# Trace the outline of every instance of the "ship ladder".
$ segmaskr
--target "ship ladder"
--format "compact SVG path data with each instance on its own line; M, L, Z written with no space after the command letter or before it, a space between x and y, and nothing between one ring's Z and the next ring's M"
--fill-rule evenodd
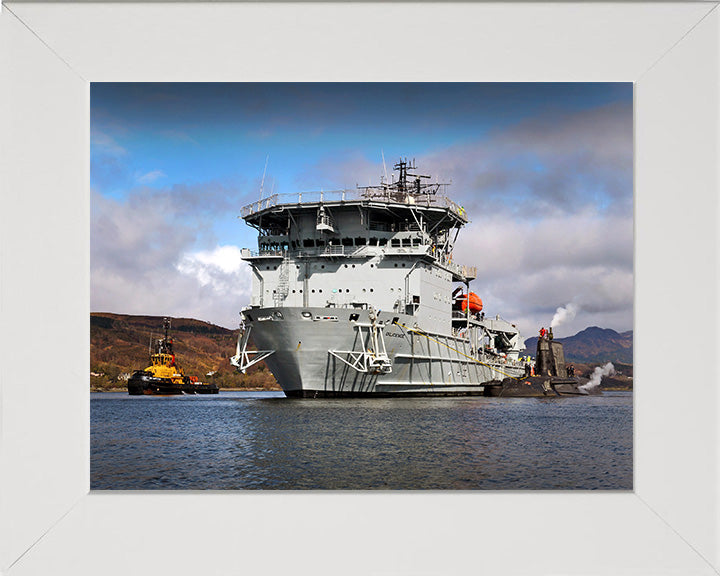
M231 357L230 361L232 365L236 367L244 374L248 368L261 361L273 354L276 350L248 350L247 347L252 326L250 326L239 335L235 355Z
M286 298L289 292L289 273L290 261L288 256L286 255L280 265L279 275L277 287L274 297L274 302L276 307L280 307Z

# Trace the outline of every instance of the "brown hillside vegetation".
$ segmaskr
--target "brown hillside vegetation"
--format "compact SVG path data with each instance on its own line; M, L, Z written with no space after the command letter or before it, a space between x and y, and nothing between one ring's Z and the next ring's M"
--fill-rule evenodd
M183 368L186 375L197 376L200 381L212 382L223 388L248 388L274 390L280 389L264 362L254 366L244 375L238 372L230 363L229 358L234 354L239 330L227 329L198 320L172 317L170 334L174 341L174 348L179 366ZM149 351L151 342L163 336L163 318L155 316L135 316L106 313L90 313L90 356L91 388L125 388L125 377L135 370L145 368L149 363Z

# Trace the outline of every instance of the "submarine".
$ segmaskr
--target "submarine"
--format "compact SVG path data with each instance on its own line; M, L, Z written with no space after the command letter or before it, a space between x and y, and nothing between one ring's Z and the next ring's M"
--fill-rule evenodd
M574 375L574 369L568 370L565 359L563 344L553 339L552 327L549 332L542 334L537 343L536 358L533 368L523 377L508 377L498 383L487 385L485 389L485 396L502 397L544 397L601 395L600 386L586 387L590 379Z

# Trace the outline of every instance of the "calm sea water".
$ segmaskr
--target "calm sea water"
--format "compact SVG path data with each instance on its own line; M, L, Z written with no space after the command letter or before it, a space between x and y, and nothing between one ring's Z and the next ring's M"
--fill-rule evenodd
M337 400L287 399L279 392L221 392L218 396L136 397L118 393L91 393L91 489L437 489L632 489L632 392L606 392L603 396L542 399L489 398L347 399Z

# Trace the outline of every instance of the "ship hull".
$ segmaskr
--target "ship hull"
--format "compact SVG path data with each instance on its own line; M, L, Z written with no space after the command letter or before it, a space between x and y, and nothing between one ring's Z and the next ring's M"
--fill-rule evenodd
M174 383L171 379L165 378L158 378L144 371L137 371L128 379L128 391L129 395L183 395L183 383Z
M219 390L218 386L214 384L210 384L187 382L175 382L168 378L162 378L156 377L145 371L137 371L128 379L128 391L129 395L171 395L194 394L218 394Z
M493 362L475 357L469 341L463 338L411 329L416 319L408 315L381 312L378 318L391 368L389 372L358 367L358 358L367 346L367 326L372 322L367 310L348 308L282 308L252 309L245 313L247 329L251 330L251 339L259 350L274 352L264 360L288 397L313 397L470 396L483 394L487 383L500 381L505 378L523 376L524 367L513 363Z

